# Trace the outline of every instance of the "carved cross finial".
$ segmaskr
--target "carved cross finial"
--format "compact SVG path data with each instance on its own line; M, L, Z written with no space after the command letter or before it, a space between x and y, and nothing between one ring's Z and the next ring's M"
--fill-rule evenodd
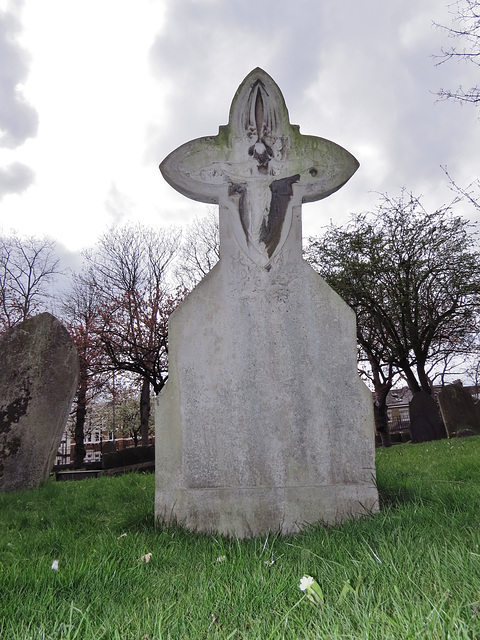
M188 197L202 202L220 204L220 215L232 215L237 217L235 228L237 241L251 258L264 266L281 250L289 229L287 218L291 218L293 206L325 198L343 186L359 166L357 160L342 147L326 139L300 134L299 126L290 124L288 112L281 91L271 77L258 67L248 75L237 90L231 105L228 125L219 127L219 135L192 140L173 151L160 165L161 172L169 184Z

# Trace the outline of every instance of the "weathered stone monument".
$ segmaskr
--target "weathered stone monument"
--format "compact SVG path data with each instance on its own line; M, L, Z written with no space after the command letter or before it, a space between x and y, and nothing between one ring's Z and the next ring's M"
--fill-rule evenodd
M444 438L446 434L441 420L438 406L433 397L425 391L422 390L415 393L409 403L410 426L411 440L413 443L417 443L440 439Z
M35 488L48 479L68 416L76 389L78 370L78 359L75 344L65 327L50 313L42 313L8 330L0 336L0 491Z
M480 414L472 396L468 390L464 388L461 382L459 382L443 387L438 394L438 400L444 424L449 437L455 435L480 434Z
M161 522L175 519L187 528L250 537L271 531L295 532L307 523L331 523L379 509L375 484L373 407L370 393L357 376L355 314L302 258L301 203L325 198L341 187L359 167L355 158L340 146L321 138L301 135L298 126L290 124L283 96L272 78L261 69L254 69L241 84L233 100L228 125L219 127L218 136L196 139L177 148L160 166L165 179L184 195L203 202L220 204L220 261L171 316L169 334L169 378L156 403L156 516Z

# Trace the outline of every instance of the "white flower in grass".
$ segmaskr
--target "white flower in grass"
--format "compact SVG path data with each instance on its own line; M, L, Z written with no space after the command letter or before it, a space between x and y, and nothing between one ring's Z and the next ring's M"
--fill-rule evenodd
M58 560L54 560L51 566L51 569L57 571L59 567Z
M226 560L226 556L224 555L217 557L217 562L224 562Z
M127 537L127 533L123 533L117 538L120 539L126 537Z
M310 576L305 576L301 578L299 587L301 591L305 591L310 588L311 588L314 582L314 578Z
M152 553L148 553L144 555L140 558L140 561L147 563L149 562L152 556Z
M323 605L324 601L323 594L322 590L320 586L313 577L309 576L305 576L301 579L299 587L301 591L303 591L307 599L314 605L318 607Z

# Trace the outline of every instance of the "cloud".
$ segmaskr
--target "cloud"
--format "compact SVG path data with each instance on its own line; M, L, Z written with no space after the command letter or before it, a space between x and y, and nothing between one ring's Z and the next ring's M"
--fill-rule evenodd
M0 10L0 146L13 149L23 144L25 140L36 135L38 127L38 113L26 100L21 91L21 85L26 80L29 69L29 55L20 45L17 38L21 29L20 21L11 8L9 12Z
M291 0L277 0L273 10L271 3L234 0L228 3L205 0L176 0L170 3L165 23L151 47L150 60L153 73L169 91L165 122L150 137L150 160L158 160L184 141L200 136L216 134L218 125L226 123L230 103L241 80L256 66L264 68L274 79L283 91L292 122L300 125L302 132L323 136L347 145L352 134L375 135L383 127L382 144L396 134L405 113L412 112L405 94L400 105L397 101L399 92L416 91L409 84L406 53L398 33L416 11L386 4L381 0L373 0L366 5L347 0L339 6L307 0L297 0L294 7ZM432 24L426 16L421 23L426 41ZM418 40L411 35L408 39L408 48L418 54ZM432 66L427 54L424 63Z
M130 199L118 189L115 183L112 183L106 199L104 205L107 212L110 216L114 224L120 224L127 219L128 219L132 212L134 206L132 200Z
M162 128L150 139L151 157L157 159L170 151L181 142L197 136L216 134L219 124L226 124L231 100L242 79L254 68L259 66L274 77L281 87L288 86L295 97L299 99L302 88L313 80L318 70L320 43L318 39L318 28L323 10L322 3L313 3L302 0L294 4L281 0L275 3L275 9L270 2L246 2L242 0L232 0L228 3L202 0L176 0L170 3L165 23L153 43L150 52L150 65L154 75L168 91L168 105L169 120L162 123Z
M5 195L14 193L17 194L21 193L27 189L35 180L35 174L31 168L19 162L15 162L4 168L0 167L0 201Z
M441 166L447 164L462 183L471 182L477 175L478 124L474 113L460 112L457 104L437 103L436 92L439 87L459 84L455 77L461 72L464 86L468 85L473 69L460 69L455 64L436 67L433 56L444 44L444 33L431 24L448 22L448 8L433 0L422 0L418 3L346 0L335 3L283 0L272 2L254 0L167 0L165 19L151 46L149 63L152 73L163 91L162 116L149 124L146 161L156 164L180 144L197 137L217 134L219 124L226 124L231 101L240 82L254 67L259 66L272 76L283 92L292 122L299 125L302 133L324 137L345 147L359 159L361 167L350 183L332 197L304 208L305 230L321 225L330 218L337 220L351 211L368 210L379 191L396 194L403 185L418 195L424 193L436 207L450 198Z

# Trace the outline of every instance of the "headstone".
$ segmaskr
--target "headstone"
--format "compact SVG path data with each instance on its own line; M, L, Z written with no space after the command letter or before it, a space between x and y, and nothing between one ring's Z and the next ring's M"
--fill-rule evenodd
M450 437L459 433L465 434L468 432L475 434L480 434L480 418L473 398L469 391L465 389L461 383L454 383L454 384L443 387L438 394L438 400L445 427L449 436Z
M438 406L433 397L425 391L422 390L414 394L409 404L411 442L416 443L440 439L445 437L445 430L440 417Z
M108 441L102 444L102 455L114 453L117 451L116 443L113 439L112 441Z
M76 389L78 370L78 359L75 345L66 328L50 313L42 313L8 330L0 336L0 491L35 488L48 479L61 440Z
M357 375L355 314L302 258L301 204L326 197L341 187L359 167L355 157L339 146L325 139L301 135L298 126L290 124L283 96L272 78L260 69L254 69L241 84L233 100L228 125L220 127L218 135L194 140L173 151L160 166L165 179L182 194L199 201L219 204L220 261L171 316L169 328L169 379L156 402L156 486L155 515L161 521L175 520L190 529L231 534L240 538L267 534L269 530L291 534L307 523L333 523L378 509L378 495L375 485L374 424L371 394Z

